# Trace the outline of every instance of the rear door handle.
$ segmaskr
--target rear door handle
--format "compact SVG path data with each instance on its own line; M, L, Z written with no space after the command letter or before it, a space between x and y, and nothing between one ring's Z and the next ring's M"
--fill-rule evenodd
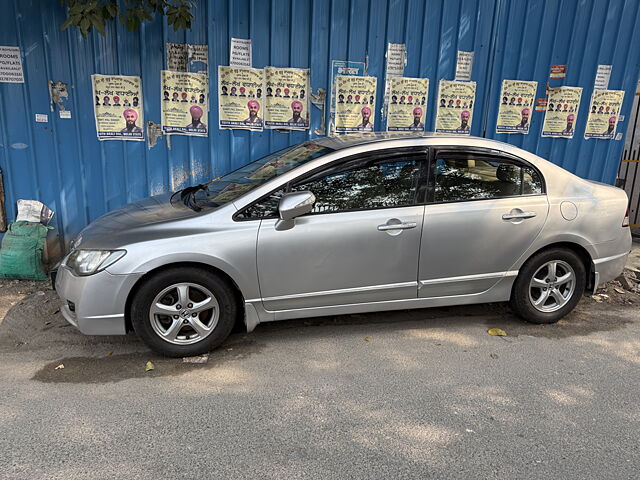
M524 212L504 214L502 216L503 221L504 220L521 219L526 219L535 217L537 215L536 212L532 211L526 211Z
M390 224L382 224L377 227L378 231L401 230L411 229L417 227L417 222L402 222L404 223Z

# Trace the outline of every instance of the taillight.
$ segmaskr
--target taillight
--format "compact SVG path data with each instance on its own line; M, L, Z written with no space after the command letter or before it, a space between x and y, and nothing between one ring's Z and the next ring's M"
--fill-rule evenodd
M630 222L629 219L629 207L628 209L627 207L626 214L622 223L622 227L629 227Z

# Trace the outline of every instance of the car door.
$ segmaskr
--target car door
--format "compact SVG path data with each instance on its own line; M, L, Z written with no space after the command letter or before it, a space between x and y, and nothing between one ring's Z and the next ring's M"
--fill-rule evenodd
M431 161L429 202L426 207L419 264L419 297L434 297L480 293L489 289L506 275L516 275L508 270L533 242L545 223L549 208L541 174L532 166L516 158L490 150L453 148L434 150Z
M273 215L262 220L257 240L257 268L263 304L267 310L273 311L417 298L418 259L424 208L417 200L419 180L426 169L427 151L423 149L383 150L348 159L289 185L287 191L312 191L317 198L311 213L297 218L293 227L287 230L275 230L277 218ZM258 211L269 212L275 206L279 192L275 192Z

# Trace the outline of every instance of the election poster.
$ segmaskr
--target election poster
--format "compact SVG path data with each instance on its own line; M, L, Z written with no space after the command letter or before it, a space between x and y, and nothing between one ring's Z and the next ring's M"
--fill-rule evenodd
M612 139L615 137L617 125L625 91L603 90L594 90L591 100L591 103L584 135L585 139L593 138L602 139Z
M425 78L416 78L397 77L388 79L390 99L389 103L387 119L387 131L424 131L425 127L425 121L427 110L427 103L429 84L429 79Z
M332 60L331 69L331 92L330 111L333 115L335 111L335 83L337 75L348 76L365 76L365 63L363 62Z
M309 69L282 68L266 67L264 71L266 92L264 102L264 128L279 129L302 130L309 128L309 105L308 101L309 83Z
M537 87L537 82L533 81L503 80L502 85L501 96L496 125L496 133L523 134L529 134L531 114L535 99Z
M438 99L438 105L436 117L436 133L448 133L465 135L469 135L472 123L473 113L473 105L475 100L476 82L465 82L441 80L439 84Z
M375 104L377 77L369 77L343 76L339 75L336 79L335 131L339 133L362 131L369 132L373 131L374 127Z
M562 87L549 88L547 93L547 108L542 129L542 137L573 138L575 123L578 113L582 91L582 87Z
M193 136L208 136L208 75L182 72L161 71L162 108L161 113L161 119L163 134L179 134Z
M224 129L246 129L254 131L262 131L264 114L263 102L264 80L264 70L244 67L218 66L218 75L219 115L219 128Z
M141 78L136 76L112 76L95 74L91 76L94 100L94 110L98 140L129 140L144 141L143 129L144 123L143 112Z

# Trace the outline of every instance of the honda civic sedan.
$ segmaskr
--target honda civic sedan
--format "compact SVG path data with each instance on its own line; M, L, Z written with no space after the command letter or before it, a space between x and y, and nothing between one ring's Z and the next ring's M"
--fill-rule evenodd
M620 275L631 247L626 194L621 189L582 179L533 154L510 145L486 139L423 135L362 134L312 140L263 157L211 182L133 203L99 218L82 231L58 270L56 284L64 317L86 335L115 335L134 331L152 349L167 356L188 356L204 353L221 344L239 321L251 332L259 323L295 318L506 301L517 315L533 323L553 323L572 311L584 293Z

